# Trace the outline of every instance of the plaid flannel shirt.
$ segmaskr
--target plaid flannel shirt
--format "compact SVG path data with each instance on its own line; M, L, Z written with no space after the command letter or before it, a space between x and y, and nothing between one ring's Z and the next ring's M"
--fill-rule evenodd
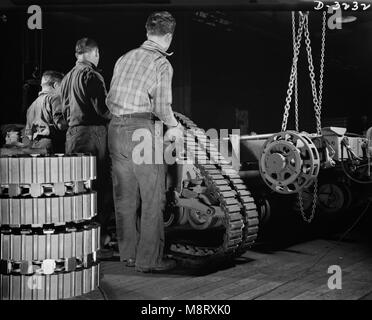
M109 92L106 99L106 104L113 115L118 116L134 113L151 112L168 126L176 126L178 122L175 118L171 107L172 103L172 83L173 69L166 57L171 54L165 52L159 45L152 41L147 40L139 48L132 50L124 55L116 62Z

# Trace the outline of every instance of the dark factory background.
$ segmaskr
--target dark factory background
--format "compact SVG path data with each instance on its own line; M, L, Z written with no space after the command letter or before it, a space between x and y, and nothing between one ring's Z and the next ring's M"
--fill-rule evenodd
M247 132L253 131L260 133L279 131L288 82L292 56L291 12L287 11L243 11L224 9L199 10L196 6L194 10L169 10L177 16L177 26L174 41L170 49L175 54L169 58L174 68L174 109L187 114L203 128L236 128L236 109L247 110L249 118ZM74 45L77 39L87 36L97 39L101 50L100 65L108 88L116 60L127 51L140 45L145 39L144 24L150 9L128 9L113 6L103 10L91 8L76 10L71 6L69 10L51 9L43 13L43 30L27 30L27 12L20 9L4 11L0 22L1 42L1 123L24 123L24 112L30 102L30 93L24 89L24 84L31 79L36 66L45 70L53 69L66 73L75 64ZM327 30L323 109L323 120L335 125L337 119L344 118L348 120L348 129L352 132L362 131L361 117L366 115L370 121L372 117L371 75L372 71L372 12L353 13L357 20L344 25L341 30ZM299 65L300 104L302 129L314 132L315 124L306 57L302 54ZM321 12L313 12L309 17L315 67L318 76L321 38Z

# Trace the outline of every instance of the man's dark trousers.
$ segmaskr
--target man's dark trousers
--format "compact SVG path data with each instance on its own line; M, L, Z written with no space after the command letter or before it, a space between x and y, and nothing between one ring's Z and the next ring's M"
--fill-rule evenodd
M112 165L112 172L117 232L121 260L135 259L137 268L152 268L159 265L163 257L164 239L163 211L165 203L165 179L164 164L154 164L154 151L155 147L154 140L161 137L155 137L154 121L146 119L121 117L113 117L110 123L108 133L108 142ZM151 134L152 143L146 151L152 153L152 162L139 164L132 157L134 148L141 142L132 140L133 133L138 129L142 129Z
M93 182L93 186L97 193L97 210L98 212L97 217L98 221L101 225L101 233L105 234L112 210L110 203L112 206L112 201L110 201L110 193L108 193L108 188L110 188L110 174L107 149L107 131L106 126L102 125L96 126L79 126L69 127L66 134L66 154L77 153L90 153L96 157L97 179Z

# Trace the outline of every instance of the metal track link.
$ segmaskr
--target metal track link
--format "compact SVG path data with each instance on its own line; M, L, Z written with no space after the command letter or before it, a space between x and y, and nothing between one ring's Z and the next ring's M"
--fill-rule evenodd
M175 113L176 117L187 130L185 137L185 145L187 154L195 157L195 165L200 171L202 175L206 180L207 186L215 193L215 197L218 199L225 214L224 223L226 231L223 243L219 248L206 248L195 246L180 244L172 244L171 249L173 252L193 256L203 256L218 255L222 253L226 255L233 253L242 253L252 245L257 237L258 227L258 215L256 206L253 198L236 171L232 167L217 150L212 141L209 140L202 130L197 127L192 121L182 114ZM190 148L197 151L195 153L191 151L187 149Z
M172 252L184 254L191 256L201 257L208 256L216 254L217 250L214 248L210 248L194 246L189 245L177 244L172 244Z
M228 252L235 251L242 240L242 229L244 224L240 211L239 203L235 197L225 198L223 194L219 191L220 187L224 187L223 191L229 195L233 195L232 190L228 184L228 181L224 179L219 179L219 176L216 177L208 174L204 167L204 165L196 164L196 167L201 171L202 175L206 177L207 186L215 192L218 199L225 214L224 218L226 231L223 247L221 248L224 252Z
M86 256L98 250L100 245L100 226L96 224L92 224L84 226L84 230L74 231L69 231L66 229L62 232L58 232L50 234L7 234L3 231L0 236L1 238L1 249L0 260L23 261L41 261L51 259L55 260Z
M92 180L96 179L96 165L94 156L81 154L65 155L57 154L55 155L28 155L0 157L0 296L1 300L47 300L64 299L87 293L97 288L99 284L99 265L97 259L97 252L100 246L100 225L90 222L97 214L97 194L92 189Z
M19 184L41 184L92 180L96 179L96 165L94 156L81 154L71 155L65 155L60 154L56 155L40 156L41 155L0 157L0 185Z
M1 291L1 300L49 300L66 299L88 293L96 289L99 284L99 265L93 265L91 268L65 273L50 275L35 275L31 276L9 275L0 275Z
M44 184L18 184L0 185L0 196L4 198L9 197L9 198L20 197L31 197L35 198L44 196L44 197L72 195L86 192L91 190L92 180L87 181L69 182L52 183Z
M97 213L97 193L93 191L86 193L77 195L61 197L35 198L0 198L0 225L36 225L53 224L71 222L78 222L84 220L91 220Z
M97 252L93 252L83 257L75 257L71 258L54 260L55 259L48 259L41 261L20 261L4 260L0 260L0 274L7 275L7 274L20 275L26 275L39 274L46 275L57 274L63 272L69 272L79 270L85 268L90 268L92 265L97 263Z

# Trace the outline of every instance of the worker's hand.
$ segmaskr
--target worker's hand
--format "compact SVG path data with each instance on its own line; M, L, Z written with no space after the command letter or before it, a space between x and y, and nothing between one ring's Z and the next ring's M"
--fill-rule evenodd
M34 139L39 136L49 136L50 134L50 132L49 127L38 127L38 130L34 133L33 138Z
M57 122L57 124L56 125L58 129L58 130L62 131L66 131L68 129L68 125L66 120L62 118Z
M22 138L22 144L26 146L30 145L31 143L32 136L30 135L24 135Z
M184 134L184 128L179 122L176 127L169 127L164 136L164 142L179 142L183 140Z

